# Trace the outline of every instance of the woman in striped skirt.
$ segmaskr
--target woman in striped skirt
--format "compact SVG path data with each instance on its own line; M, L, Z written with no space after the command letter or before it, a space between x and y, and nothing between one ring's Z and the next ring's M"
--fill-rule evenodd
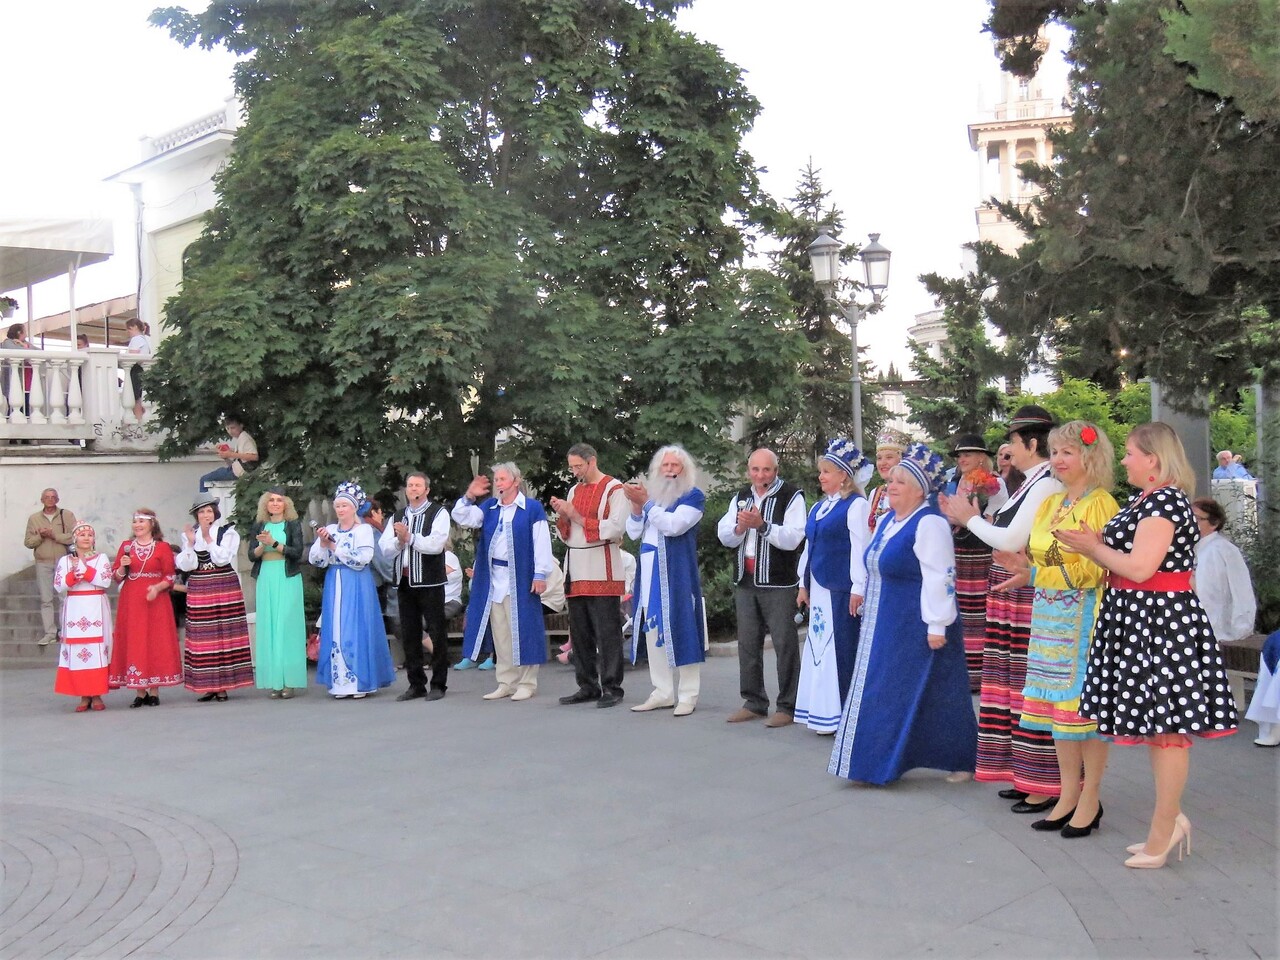
M240 544L239 535L230 524L213 529L221 516L216 497L201 494L190 509L197 526L188 524L183 533L181 551L176 559L176 568L188 572L186 645L184 655L184 681L187 689L200 693L199 702L225 701L229 690L254 684L254 674L244 599L238 575L234 567Z
M986 639L983 655L978 725L979 735L976 780L1013 784L999 793L1002 798L1016 801L1011 809L1017 813L1039 813L1054 806L1061 789L1052 734L1020 726L1034 592L1029 586L997 593L992 588L1009 580L1013 572L993 561L990 568L986 609ZM1050 474L1047 437L1055 421L1043 407L1027 405L1018 410L1009 425L1008 438L1013 452L1013 463L1026 477L989 522L981 517L977 506L964 497L941 495L940 508L952 523L964 528L995 549L1016 552L1026 549L1037 510L1047 497L1063 491L1063 485Z
M965 657L971 692L978 692L981 684L982 657L986 638L986 600L992 553L991 547L964 528L952 526L956 565L956 599L963 628ZM967 433L956 438L951 454L956 463L954 477L945 487L945 494L963 496L976 504L982 516L989 518L1008 500L1008 493L1003 480L995 473L992 458L982 437Z
M1099 738L1097 724L1079 715L1080 699L1097 609L1106 580L1106 569L1062 543L1059 531L1082 528L1101 530L1120 509L1109 491L1114 482L1114 452L1107 435L1093 424L1074 420L1049 433L1052 472L1066 490L1045 500L1037 513L1027 554L995 552L995 560L1016 574L995 590L1004 590L1028 585L1035 591L1021 727L1051 732L1057 753L1062 790L1056 806L1045 818L1032 823L1033 830L1060 831L1065 838L1087 837L1102 819L1100 788L1108 757L1107 742Z

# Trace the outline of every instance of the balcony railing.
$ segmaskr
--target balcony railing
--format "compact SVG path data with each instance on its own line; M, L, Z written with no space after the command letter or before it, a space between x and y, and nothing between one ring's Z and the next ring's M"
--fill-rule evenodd
M151 412L145 408L141 421L135 414L135 397L131 371L135 365L146 369L154 362L153 358L130 355L111 348L97 347L85 351L0 349L0 440L52 443L81 441L97 450L153 451L162 439L145 428Z

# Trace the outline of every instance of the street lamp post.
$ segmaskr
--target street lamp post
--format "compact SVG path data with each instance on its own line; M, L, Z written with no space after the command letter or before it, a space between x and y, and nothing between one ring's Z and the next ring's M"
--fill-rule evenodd
M870 233L870 243L861 249L858 256L864 270L864 285L872 294L872 303L863 307L852 297L845 303L834 295L840 279L840 242L833 236L831 226L820 226L818 238L808 247L813 277L826 299L837 307L849 325L852 353L851 384L854 441L864 450L863 437L860 367L858 353L857 326L868 314L880 308L888 282L891 251L879 243L879 233Z

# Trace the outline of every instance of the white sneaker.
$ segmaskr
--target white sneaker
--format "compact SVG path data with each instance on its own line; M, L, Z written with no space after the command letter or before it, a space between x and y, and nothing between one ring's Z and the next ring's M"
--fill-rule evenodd
M531 699L534 695L534 691L526 687L519 687L511 696L513 702Z
M647 712L658 709L674 707L675 703L673 699L661 697L658 693L653 692L645 701L630 708L632 712Z
M514 692L509 687L501 686L487 694L483 695L482 699L489 700L497 700L508 697L512 697Z

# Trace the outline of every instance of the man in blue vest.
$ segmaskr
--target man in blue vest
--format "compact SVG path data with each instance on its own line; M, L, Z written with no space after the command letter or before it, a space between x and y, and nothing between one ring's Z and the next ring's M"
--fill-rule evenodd
M802 491L778 477L778 458L773 451L763 447L751 453L748 463L749 484L737 492L717 527L720 543L736 551L735 598L742 707L727 719L733 724L768 716L769 701L764 680L763 646L766 630L773 640L778 680L776 708L765 723L775 729L792 723L800 668L800 646L794 617L799 579L798 570L807 514Z
M460 526L476 531L474 574L466 616L464 654L473 661L479 661L485 638L491 638L495 654L497 687L482 699L524 701L535 696L539 665L547 660L547 646L541 601L554 560L547 517L540 503L521 492L522 473L514 463L504 462L492 467L493 481L477 475L455 505L451 516Z

